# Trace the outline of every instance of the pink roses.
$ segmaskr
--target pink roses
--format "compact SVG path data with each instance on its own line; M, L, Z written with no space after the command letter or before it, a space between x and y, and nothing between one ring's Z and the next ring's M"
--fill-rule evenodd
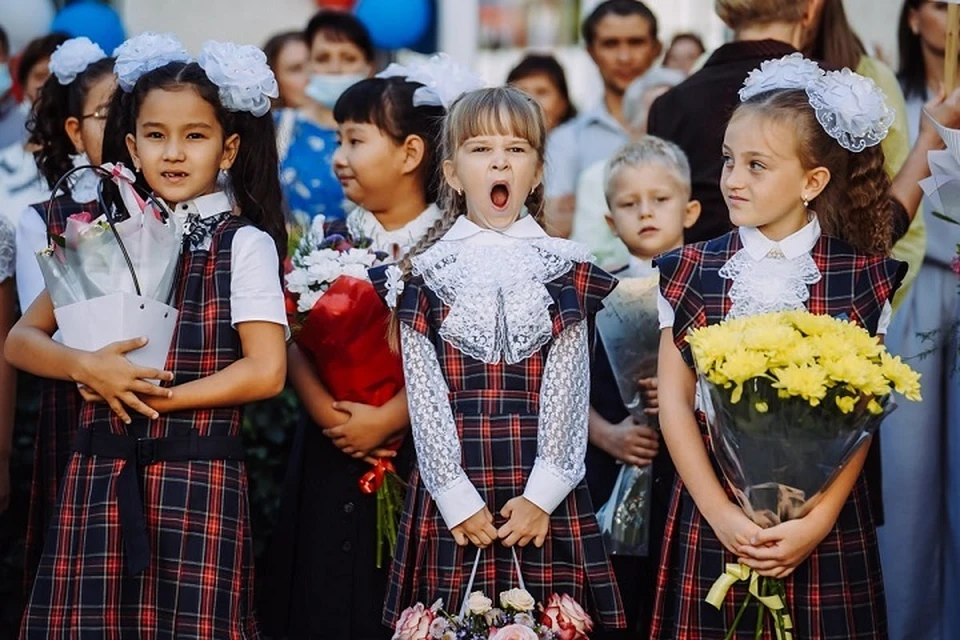
M584 640L588 638L587 633L593 630L593 621L576 600L565 594L561 596L553 593L549 598L543 610L542 623L551 630L557 633L560 640Z

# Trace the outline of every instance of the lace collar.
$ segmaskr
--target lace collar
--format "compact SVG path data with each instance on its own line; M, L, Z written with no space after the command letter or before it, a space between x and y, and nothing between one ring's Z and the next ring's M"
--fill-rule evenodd
M98 189L101 179L99 175L90 169L78 172L69 178L71 199L77 204L84 204L96 201L98 198ZM74 168L91 164L89 157L84 153L71 156L71 161Z
M754 227L740 227L739 234L743 247L720 269L719 274L722 278L733 281L728 294L732 303L728 318L745 317L786 310L803 309L809 297L809 287L823 277L810 253L822 234L819 223L814 216L811 221L800 230L778 242L769 239Z
M554 303L545 285L568 272L575 262L593 262L592 254L579 244L547 236L532 218L522 218L505 230L493 230L481 227L461 216L444 237L413 260L413 273L422 277L427 285L450 309L439 330L441 338L468 356L488 364L521 362L546 345L552 337L553 324L549 310Z
M358 207L351 212L347 219L348 232L355 237L363 237L371 240L374 249L393 255L394 259L398 259L408 252L426 233L433 224L441 217L442 213L436 204L430 204L422 213L402 227L394 230L386 230L373 213Z

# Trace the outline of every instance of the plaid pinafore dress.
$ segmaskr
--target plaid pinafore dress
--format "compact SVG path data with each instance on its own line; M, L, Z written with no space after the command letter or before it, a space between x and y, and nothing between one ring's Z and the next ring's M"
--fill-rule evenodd
M506 522L499 512L507 501L522 494L537 453L538 419L541 379L552 342L517 364L488 364L471 358L441 339L437 333L449 310L418 275L407 282L398 306L399 320L431 339L450 392L449 397L461 444L463 469L493 514L497 528ZM612 570L606 555L586 483L582 481L551 515L549 533L543 547L516 548L527 589L541 603L552 593L568 594L585 606L596 622L608 628L624 628L625 620ZM418 601L429 604L442 597L447 611L458 611L477 551L475 547L458 547L415 467L412 471L382 621L392 628L402 610ZM567 328L592 317L617 282L613 277L589 263L576 263L567 273L545 285L553 302L550 308L554 340ZM496 543L482 553L474 587L492 597L517 585L510 550ZM371 271L374 283L385 297L385 269Z
M34 455L27 530L25 539L24 590L29 595L43 548L45 535L51 522L58 495L59 482L72 453L72 439L78 424L82 400L74 383L44 378L41 383L41 395L35 436ZM42 218L46 220L48 235L63 235L68 217L87 211L96 217L96 203L79 204L66 194L50 201L32 206Z
M786 579L787 599L797 640L885 639L887 635L885 603L874 515L865 467L833 528L808 559ZM678 477L675 483L663 544L654 621L650 638L677 640L724 638L747 591L744 582L733 586L720 612L704 601L714 580L722 574L726 563L736 563L737 559L722 546ZM848 318L875 334L885 300L890 300L899 286L907 266L893 259L862 254L841 240L822 235L810 254L823 277L810 287L809 312ZM693 367L692 355L685 337L689 330L723 321L732 305L727 294L732 281L721 278L719 270L742 246L737 231L711 241L687 246L656 259L661 275L661 293L675 310L674 337L687 365ZM757 609L749 607L735 637L753 639ZM704 416L697 411L698 421L706 439ZM774 640L769 623L763 638ZM722 478L715 462L714 471Z
M72 456L63 479L59 501L21 629L21 639L70 638L218 638L243 639L260 637L253 610L253 560L246 478L240 434L241 407L176 412L152 421L140 417L127 427L104 405L84 404ZM173 305L181 310L166 367L180 384L212 375L241 358L240 338L230 321L231 251L235 232L249 222L226 214L212 234L209 250L184 250Z

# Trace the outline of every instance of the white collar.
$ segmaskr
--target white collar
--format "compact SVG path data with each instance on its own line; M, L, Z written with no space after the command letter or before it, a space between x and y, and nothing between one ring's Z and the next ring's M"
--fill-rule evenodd
M422 238L434 223L443 215L437 204L431 204L415 218L399 228L391 230L385 229L375 215L359 206L348 215L348 223L351 233L371 240L377 249L383 249L394 244L399 245L404 251L408 250Z
M643 278L654 274L657 271L653 264L652 260L643 259L630 255L626 269L624 271L624 276L635 278Z
M815 215L810 222L796 232L778 242L767 238L757 227L740 227L739 235L745 249L754 260L759 261L768 256L771 252L778 251L787 259L791 260L810 252L819 240L821 233L821 228Z
M505 229L492 229L480 226L469 220L465 215L460 215L449 231L443 236L442 241L461 241L481 234L499 236L504 236L517 239L531 239L549 237L532 216L528 215L520 218Z
M229 198L225 192L221 191L217 191L185 202L179 203L172 207L174 214L179 217L185 217L191 214L198 214L202 220L226 212L231 212L233 208Z

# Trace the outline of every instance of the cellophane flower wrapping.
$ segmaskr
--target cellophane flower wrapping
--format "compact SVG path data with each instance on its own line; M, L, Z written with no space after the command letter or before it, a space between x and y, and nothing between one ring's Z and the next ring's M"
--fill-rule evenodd
M657 305L658 276L640 278L622 278L617 287L604 302L604 308L597 314L596 323L623 402L636 422L658 428L657 421L646 416L638 380L656 376L660 331ZM653 464L642 467L625 464L621 467L613 490L608 500L596 513L608 554L647 556L649 548L651 501L653 482Z
M384 262L386 255L372 250L369 240L338 233L325 234L323 217L317 217L303 236L291 260L291 271L286 275L287 307L294 341L312 364L324 385L336 400L381 406L403 389L404 380L401 357L390 348L386 338L390 314L368 277L366 270ZM397 528L403 504L404 485L388 460L379 460L377 465L359 481L364 493L375 494L377 501L377 567L382 566L384 549L392 555L396 544Z
M790 311L727 321L691 332L688 337L698 371L698 400L706 418L709 437L719 468L747 516L764 528L807 515L848 461L878 428L884 416L894 408L893 391L912 401L920 401L919 374L887 352L878 339L851 322L801 311ZM763 593L780 594L783 586L770 580ZM777 629L782 638L787 630Z

